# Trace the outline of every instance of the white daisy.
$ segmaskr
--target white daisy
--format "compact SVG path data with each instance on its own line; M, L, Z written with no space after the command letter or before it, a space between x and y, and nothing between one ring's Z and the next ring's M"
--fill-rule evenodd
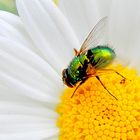
M85 37L101 17L108 16L110 23L110 33L109 38L113 44L117 54L124 57L131 62L130 65L138 66L139 58L139 25L140 19L139 10L139 1L132 2L127 0L110 1L106 2L101 0L99 1L91 0L73 1L60 1L60 9L50 0L16 0L19 17L9 13L1 11L0 14L0 42L1 46L0 51L0 98L0 139L5 140L37 140L44 139L49 140L58 139L59 133L59 128L57 128L56 123L58 116L55 110L56 106L60 101L59 97L64 86L63 86L61 78L61 72L69 63L73 56L73 48L79 48Z

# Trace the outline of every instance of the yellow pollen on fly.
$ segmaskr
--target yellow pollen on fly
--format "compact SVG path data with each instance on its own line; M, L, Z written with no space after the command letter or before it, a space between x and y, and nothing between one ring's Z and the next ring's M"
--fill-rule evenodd
M57 111L59 115L57 122L58 127L60 128L60 132L59 139L62 140L140 140L140 77L136 75L136 70L127 68L120 65L116 65L118 66L114 66L108 67L115 70L127 78L125 80L121 77L115 73L111 72L105 72L100 75L99 76L103 83L106 87L118 100L109 95L107 91L103 88L99 81L94 77L89 79L77 90L72 99L71 96L75 88L66 88L63 93L60 104L57 107Z

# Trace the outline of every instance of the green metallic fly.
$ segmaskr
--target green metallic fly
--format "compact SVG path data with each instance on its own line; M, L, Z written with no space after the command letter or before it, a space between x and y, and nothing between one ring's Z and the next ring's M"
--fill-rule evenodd
M126 78L116 71L109 69L103 69L107 66L113 61L116 55L113 49L111 48L107 45L100 45L102 39L103 39L106 27L107 27L108 19L106 16L99 21L91 31L86 39L82 45L79 51L78 52L75 48L74 50L75 52L75 56L70 63L67 69L64 69L62 73L62 79L64 83L65 84L69 87L71 87L71 88L77 85L78 82L79 84L76 88L71 97L73 97L74 94L81 84L82 85L88 78L92 77L96 77L97 79L108 93L112 96L117 100L117 98L113 95L110 92L105 86L100 79L98 72L100 70L104 70L113 71L119 75L124 79L126 79Z

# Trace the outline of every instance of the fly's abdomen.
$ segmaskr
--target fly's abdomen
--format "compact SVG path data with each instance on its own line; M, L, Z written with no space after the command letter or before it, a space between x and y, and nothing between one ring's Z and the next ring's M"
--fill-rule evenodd
M87 55L87 56L90 61L90 62L92 65L93 66L96 68L101 68L105 67L112 62L112 61L115 57L115 53L113 49L112 49L107 46L98 46L94 48L88 50Z

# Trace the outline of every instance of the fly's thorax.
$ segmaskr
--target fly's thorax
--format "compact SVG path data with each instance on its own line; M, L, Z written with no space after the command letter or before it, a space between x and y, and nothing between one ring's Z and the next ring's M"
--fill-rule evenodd
M101 68L105 67L112 62L116 55L115 54L114 50L106 45L103 46L101 45L99 46L98 46L94 48L88 50L87 55L88 59L89 59L91 64L96 68Z
M87 56L83 54L84 55L80 55L75 57L74 58L71 62L68 68L68 72L69 76L73 82L73 83L77 83L78 81L82 80L82 79L86 72L87 66L89 64L87 64L89 60L88 60Z

